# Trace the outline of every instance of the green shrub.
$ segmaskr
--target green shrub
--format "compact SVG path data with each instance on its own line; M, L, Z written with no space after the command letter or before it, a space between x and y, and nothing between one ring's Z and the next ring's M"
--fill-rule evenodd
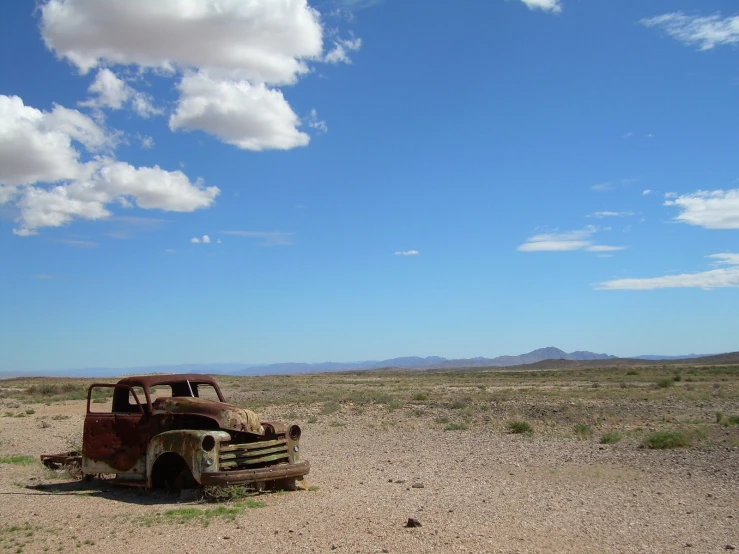
M591 427L586 424L580 423L574 425L574 430L576 437L580 440L587 440L591 438L593 431Z
M686 447L690 445L689 438L681 431L672 430L670 431L661 431L653 432L644 439L643 445L651 449L665 449Z
M8 464L21 465L28 465L33 464L36 460L34 457L25 455L14 455L16 456L0 457L0 463Z
M414 401L418 401L420 402L427 401L429 398L428 394L421 392L414 394L413 399Z
M673 381L678 382L682 380L682 376L679 374L675 374L673 378Z
M658 387L663 388L668 388L674 385L674 381L672 379L668 378L663 378L665 379L661 379L656 383Z
M635 376L639 375L639 372L636 370L628 370L626 374L630 376Z
M614 431L610 431L605 433L601 436L600 443L603 444L614 444L620 442L622 439L622 435L619 433Z
M453 431L464 430L468 430L469 427L466 424L462 423L451 423L446 426L445 431Z
M533 429L530 424L524 421L512 421L507 424L508 432L512 434L533 434Z

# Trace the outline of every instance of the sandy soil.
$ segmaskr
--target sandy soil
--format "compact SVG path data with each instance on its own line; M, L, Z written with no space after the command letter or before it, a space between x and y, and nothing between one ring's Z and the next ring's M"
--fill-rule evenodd
M384 408L356 413L347 411L312 424L299 420L304 429L302 451L313 467L308 481L314 490L258 496L267 506L248 509L235 517L196 518L184 524L161 514L180 507L214 508L212 504L178 503L177 498L117 488L103 482L83 483L55 477L38 465L0 464L0 552L214 552L495 552L506 553L543 552L719 552L739 543L739 453L734 446L664 451L643 450L632 444L602 445L593 440L527 438L488 430L440 431L415 418L387 420ZM0 417L0 457L62 451L80 438L85 402L71 401L47 406L34 404L35 413L24 417ZM418 518L422 527L405 528L408 517ZM29 406L15 403L13 413Z

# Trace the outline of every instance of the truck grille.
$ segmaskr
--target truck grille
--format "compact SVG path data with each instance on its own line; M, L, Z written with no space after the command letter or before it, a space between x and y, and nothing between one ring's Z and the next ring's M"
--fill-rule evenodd
M278 440L262 441L249 443L245 443L221 445L219 460L221 470L252 469L258 468L289 461L289 455L286 439L276 439Z

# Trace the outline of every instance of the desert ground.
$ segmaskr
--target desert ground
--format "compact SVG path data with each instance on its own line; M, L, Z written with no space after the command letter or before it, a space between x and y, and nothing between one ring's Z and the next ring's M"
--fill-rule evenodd
M382 371L291 376L218 378L229 401L256 409L264 419L295 421L303 427L302 454L312 465L307 490L254 495L223 502L180 500L175 495L118 488L105 480L86 482L43 468L37 456L80 446L87 379L11 379L0 382L0 552L367 552L514 552L718 552L739 548L739 365L584 368L548 370ZM409 517L419 520L421 527L405 527Z

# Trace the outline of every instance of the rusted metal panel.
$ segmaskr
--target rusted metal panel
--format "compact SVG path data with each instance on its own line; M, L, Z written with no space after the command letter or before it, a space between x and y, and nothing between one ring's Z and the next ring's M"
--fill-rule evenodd
M82 462L82 457L80 453L76 451L71 451L52 455L41 454L40 458L43 465L50 469L59 469L64 466L75 466L80 467Z

